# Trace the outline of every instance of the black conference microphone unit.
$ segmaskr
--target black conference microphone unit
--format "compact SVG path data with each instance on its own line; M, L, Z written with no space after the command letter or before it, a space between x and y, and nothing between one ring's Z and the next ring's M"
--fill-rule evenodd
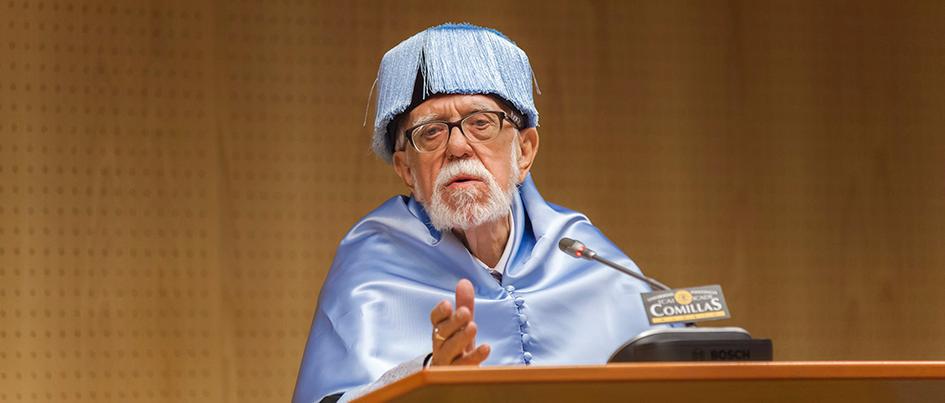
M728 317L728 311L719 286L698 287L674 290L662 283L602 257L579 241L563 237L559 242L559 249L573 257L596 261L646 283L658 291L643 294L645 312L651 324L664 323L683 323L688 327L680 328L654 328L641 333L625 343L612 354L608 362L677 361L770 361L774 358L771 339L753 339L747 331L738 327L704 328L695 327L691 320L695 318L702 320L723 319Z

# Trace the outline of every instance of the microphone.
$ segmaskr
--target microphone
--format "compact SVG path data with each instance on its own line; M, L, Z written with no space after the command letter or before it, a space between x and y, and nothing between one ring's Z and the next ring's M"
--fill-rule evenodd
M670 290L671 288L656 280L641 274L607 259L601 257L594 251L586 247L582 242L565 237L560 240L558 244L560 250L573 257L596 261L622 272L646 283L658 290Z
M736 327L708 328L698 328L690 321L694 318L729 318L720 286L694 287L674 290L662 283L602 257L579 241L568 238L561 238L558 244L560 250L572 257L596 261L648 284L658 291L642 294L646 314L652 325L656 323L654 317L674 313L673 308L677 309L679 320L664 320L659 323L685 323L685 328L654 328L643 332L626 342L612 354L608 362L675 361L771 361L773 357L772 341L768 339L754 339L746 330ZM696 304L694 294L705 295L706 291L718 296L721 300L720 311L724 316L702 313L706 308L692 308ZM666 307L667 311L657 312L656 306L663 307L664 300L670 305L674 299L680 306ZM656 300L656 305L647 302Z

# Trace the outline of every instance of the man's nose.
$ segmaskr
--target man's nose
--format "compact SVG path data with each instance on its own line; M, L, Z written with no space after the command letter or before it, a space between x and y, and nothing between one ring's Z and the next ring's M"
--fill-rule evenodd
M460 159L468 157L472 154L472 148L459 126L457 126L450 129L451 131L447 145L447 154L453 159Z

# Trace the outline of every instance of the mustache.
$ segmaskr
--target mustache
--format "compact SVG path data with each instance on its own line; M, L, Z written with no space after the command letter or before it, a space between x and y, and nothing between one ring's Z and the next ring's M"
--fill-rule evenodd
M492 174L485 167L482 162L476 159L462 159L444 166L437 175L434 186L437 189L444 187L449 184L452 179L460 175L473 176L486 181L494 181Z

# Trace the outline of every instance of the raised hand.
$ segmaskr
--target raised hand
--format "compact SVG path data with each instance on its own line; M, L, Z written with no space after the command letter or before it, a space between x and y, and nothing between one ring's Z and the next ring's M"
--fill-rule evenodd
M455 296L456 307L455 312L448 300L444 300L437 304L431 312L430 320L433 326L432 343L432 357L429 365L478 365L486 359L490 352L490 346L486 344L476 346L475 341L477 326L473 320L474 314L474 292L472 284L467 279L462 279L457 283Z

